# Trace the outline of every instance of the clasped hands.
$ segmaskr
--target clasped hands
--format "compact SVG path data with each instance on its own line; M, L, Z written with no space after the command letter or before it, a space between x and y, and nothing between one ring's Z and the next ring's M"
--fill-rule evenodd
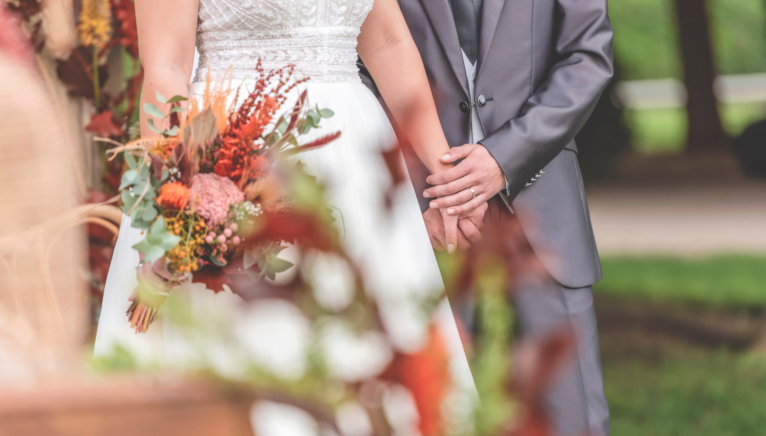
M447 249L451 254L457 248L465 250L473 243L480 243L484 216L488 208L487 201L506 187L505 177L498 163L485 147L479 144L469 144L453 148L440 159L444 163L453 163L462 159L457 165L448 170L430 176L425 180L432 186L423 192L425 198L435 198L430 203L430 207L423 214L424 219L433 248L440 251Z

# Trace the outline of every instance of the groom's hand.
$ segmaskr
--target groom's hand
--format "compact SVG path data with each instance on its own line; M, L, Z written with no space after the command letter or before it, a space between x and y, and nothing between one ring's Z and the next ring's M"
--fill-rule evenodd
M452 163L458 160L463 159L459 164L449 170L429 176L425 181L434 186L424 191L424 198L439 198L430 202L430 207L434 209L447 208L450 215L463 215L480 206L506 187L505 177L498 163L485 147L479 144L468 144L463 146L450 149L449 153L442 157L441 161L445 163ZM472 187L475 195L470 191Z

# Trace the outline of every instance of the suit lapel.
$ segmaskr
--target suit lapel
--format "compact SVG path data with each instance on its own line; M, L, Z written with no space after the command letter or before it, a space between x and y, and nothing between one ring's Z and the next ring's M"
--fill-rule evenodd
M481 73L483 65L487 58L499 21L501 13L505 4L505 0L484 0L482 9L481 29L479 47L479 54L477 62L477 77Z
M444 51L458 80L466 95L469 96L466 73L459 41L456 28L452 14L449 0L420 0L440 41Z

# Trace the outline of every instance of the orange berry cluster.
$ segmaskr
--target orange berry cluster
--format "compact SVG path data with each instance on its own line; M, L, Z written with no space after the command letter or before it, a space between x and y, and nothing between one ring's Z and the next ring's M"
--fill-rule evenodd
M204 220L199 216L195 214L187 214L182 211L166 211L165 215L166 227L171 233L181 237L181 242L165 254L168 261L168 266L171 271L181 273L197 271L202 266L197 252L199 247L206 243L204 238L207 233L208 227Z

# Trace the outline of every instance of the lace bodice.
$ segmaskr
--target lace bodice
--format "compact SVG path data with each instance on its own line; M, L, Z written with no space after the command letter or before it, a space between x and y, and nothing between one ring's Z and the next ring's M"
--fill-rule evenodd
M296 65L296 74L311 77L311 83L346 82L359 82L356 51L357 39L362 23L373 6L373 0L200 0L197 46L200 58L195 81L204 81L209 67L212 78L219 78L232 66L234 80L252 76L259 57L267 70L292 64Z

